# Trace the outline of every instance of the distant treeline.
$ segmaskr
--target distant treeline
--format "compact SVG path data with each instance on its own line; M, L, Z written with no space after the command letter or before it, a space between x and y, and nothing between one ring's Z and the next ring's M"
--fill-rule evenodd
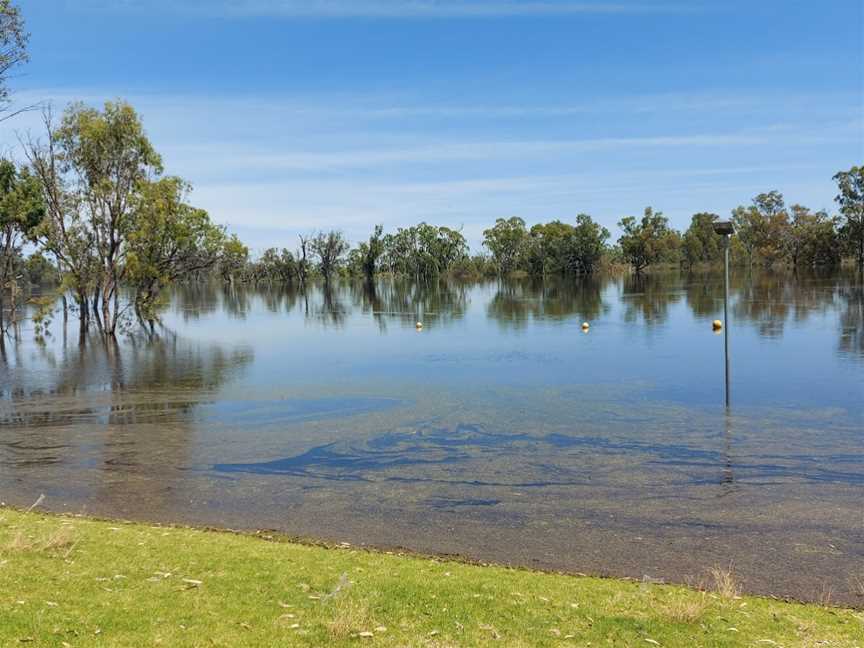
M615 244L609 244L610 232L586 214L579 214L572 224L557 220L528 227L522 218L497 219L495 225L483 232L483 253L472 254L461 231L422 223L387 234L377 225L368 240L353 248L337 229L300 238L298 252L270 247L258 259L246 260L236 277L247 282L303 281L316 274L328 279L335 274L366 278L382 273L427 279L445 274L469 276L504 276L519 272L530 276L589 274L604 266L629 266L638 273L651 265L672 264L688 268L723 261L724 239L713 231L721 216L705 212L693 215L689 228L682 233L669 226L668 219L648 206L641 218L625 217L618 224L622 233ZM730 216L736 230L729 244L733 264L768 267L809 267L838 265L845 256L864 264L864 165L837 174L839 214L833 216L824 211L814 211L797 204L787 207L781 193L774 191L757 195L749 205L736 207Z

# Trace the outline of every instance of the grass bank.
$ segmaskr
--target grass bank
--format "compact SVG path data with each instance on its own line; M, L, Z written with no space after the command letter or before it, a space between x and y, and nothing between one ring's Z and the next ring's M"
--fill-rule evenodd
M324 548L212 531L88 520L0 509L0 646L514 646L821 646L864 647L864 612L738 596L734 583L725 573L717 572L707 592L681 587L539 573L342 548Z

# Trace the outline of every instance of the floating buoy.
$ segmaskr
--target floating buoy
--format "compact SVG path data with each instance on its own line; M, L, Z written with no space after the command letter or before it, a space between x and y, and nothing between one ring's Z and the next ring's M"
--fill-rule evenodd
M582 330L585 332L587 332L589 330L590 326L588 322L583 322L581 326Z
M712 326L713 330L718 331L722 329L723 325L722 321L718 320L714 320L712 324Z
M417 321L415 326L417 330L419 330L423 328L423 326L422 322Z

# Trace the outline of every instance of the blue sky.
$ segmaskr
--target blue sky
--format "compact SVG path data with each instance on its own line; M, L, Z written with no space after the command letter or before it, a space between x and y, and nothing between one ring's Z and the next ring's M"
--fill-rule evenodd
M124 97L138 109L171 174L182 175L196 187L191 200L238 233L256 252L270 245L295 247L297 233L338 226L354 241L366 237L376 222L392 228L424 221L462 228L475 249L494 218L520 215L530 223L589 213L616 233L615 222L652 204L682 229L697 210L725 214L763 190L778 189L791 201L833 210L833 172L864 161L864 17L860 0L743 2L592 0L24 0L20 3L32 33L31 62L13 82L19 103L51 100L58 108L75 99L96 103ZM16 131L38 126L35 114L3 123L0 140L10 146Z

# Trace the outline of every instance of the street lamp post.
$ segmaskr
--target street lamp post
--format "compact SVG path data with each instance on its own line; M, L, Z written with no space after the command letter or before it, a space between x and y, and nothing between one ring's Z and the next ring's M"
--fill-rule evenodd
M724 338L725 374L725 402L727 410L730 405L730 382L729 359L729 336L728 313L729 289L729 270L730 248L730 238L734 231L734 224L730 221L716 221L713 226L715 233L723 237L724 245L724 318L723 322Z

